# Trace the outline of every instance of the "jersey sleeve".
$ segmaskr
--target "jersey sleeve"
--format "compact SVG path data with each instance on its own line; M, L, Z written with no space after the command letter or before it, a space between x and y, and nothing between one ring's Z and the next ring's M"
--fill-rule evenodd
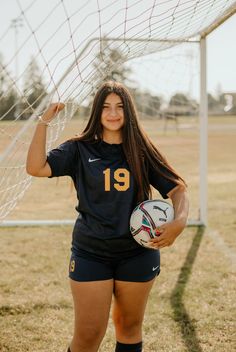
M159 192L164 199L166 199L168 198L167 194L174 188L176 187L178 183L168 179L168 178L155 171L153 167L150 165L148 165L148 171L149 181L152 186L159 191ZM162 168L162 172L168 175L168 171L163 167Z
M73 178L76 168L78 164L78 149L75 141L68 141L63 143L56 148L48 152L47 157L47 162L49 163L52 173L53 174L49 177L67 176L71 176Z

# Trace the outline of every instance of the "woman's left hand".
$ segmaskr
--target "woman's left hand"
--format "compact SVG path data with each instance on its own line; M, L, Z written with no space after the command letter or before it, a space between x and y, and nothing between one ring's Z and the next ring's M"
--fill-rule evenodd
M168 197L171 198L174 208L175 218L172 222L164 224L156 229L157 236L149 242L150 246L156 249L167 247L173 244L176 238L178 237L185 227L187 220L189 204L187 195L186 188L181 185L178 185L168 193Z
M175 220L171 222L163 225L157 228L156 231L157 234L155 238L150 241L149 243L152 248L158 249L170 246L174 243L175 240L178 236L183 230L185 226L185 222L184 224L183 221L179 220Z

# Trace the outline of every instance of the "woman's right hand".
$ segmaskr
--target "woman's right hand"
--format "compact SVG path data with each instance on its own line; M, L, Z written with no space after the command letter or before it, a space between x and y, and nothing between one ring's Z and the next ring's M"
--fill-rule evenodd
M41 117L42 120L46 123L48 123L55 118L58 113L64 109L65 105L66 104L60 103L52 103L43 114Z

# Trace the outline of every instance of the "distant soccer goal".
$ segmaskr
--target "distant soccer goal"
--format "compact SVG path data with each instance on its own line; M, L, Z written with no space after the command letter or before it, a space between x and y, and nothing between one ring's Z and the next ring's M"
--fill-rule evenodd
M79 116L78 111L85 111L93 94L101 82L109 78L123 81L131 90L136 100L141 119L154 119L157 126L160 121L164 132L171 128L177 131L180 127L179 120L181 116L199 117L200 142L199 179L199 215L192 219L192 224L207 224L207 188L206 184L207 166L207 127L206 60L206 36L236 11L236 1L210 0L176 0L159 2L155 0L137 0L121 1L97 0L74 2L65 0L39 1L18 0L12 5L6 4L1 12L1 28L0 41L2 50L0 57L0 220L5 219L21 198L33 179L25 173L25 159L37 118L52 101L64 101L67 108L60 114L49 130L47 149L51 148L73 116ZM68 218L61 222L68 223Z

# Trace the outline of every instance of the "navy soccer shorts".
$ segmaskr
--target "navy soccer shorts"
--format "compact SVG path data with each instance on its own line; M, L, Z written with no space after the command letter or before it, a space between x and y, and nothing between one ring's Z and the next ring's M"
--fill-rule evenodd
M85 282L86 281L93 281L113 279L116 280L134 282L145 282L151 280L160 273L160 254L159 250L153 250L147 249L140 254L124 259L110 259L94 258L88 253L83 251L83 254L75 253L72 251L69 268L69 276L72 280Z

